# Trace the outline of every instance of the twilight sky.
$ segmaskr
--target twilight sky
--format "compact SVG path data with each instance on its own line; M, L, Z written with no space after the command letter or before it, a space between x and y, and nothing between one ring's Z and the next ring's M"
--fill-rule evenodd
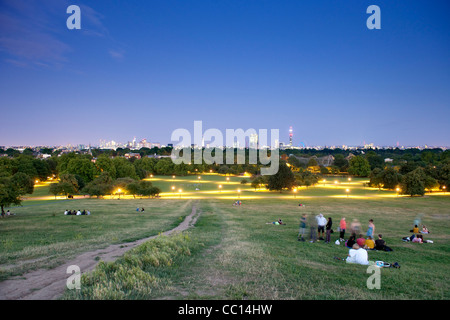
M450 114L450 2L446 0L387 0L178 0L119 1L39 0L0 0L0 146L21 145L96 144L102 139L123 142L145 138L152 142L169 143L171 134L177 127L193 131L194 120L203 120L203 128L232 129L280 129L280 141L288 142L289 125L294 127L294 145L360 145L364 142L379 145L429 145L450 146L449 124ZM81 30L68 30L66 9L71 3L81 7ZM381 8L381 30L368 30L366 8L373 3Z

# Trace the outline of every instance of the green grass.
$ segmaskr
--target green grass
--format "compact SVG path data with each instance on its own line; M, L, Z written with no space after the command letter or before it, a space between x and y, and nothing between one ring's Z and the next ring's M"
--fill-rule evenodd
M30 200L23 203L23 207L12 208L12 212L17 215L0 219L0 279L20 274L36 268L53 266L81 252L92 250L96 248L104 247L109 244L127 242L151 236L172 228L179 224L181 218L190 213L191 209L190 201L151 199L133 200L82 199L78 200L34 201ZM91 210L91 216L64 216L64 209L77 210ZM144 213L136 212L137 207L145 207Z
M182 247L188 245L190 255L172 255L172 263L135 270L144 270L156 281L150 285L152 290L144 294L123 289L122 297L133 299L340 299L450 299L449 286L446 280L450 262L448 230L450 226L447 197L426 198L375 200L356 200L320 198L311 199L303 209L299 208L295 200L280 200L276 199L244 201L242 207L233 207L229 201L219 200L204 200L200 202L202 215L195 228L186 233L189 241L178 245ZM345 258L349 249L334 244L297 242L299 217L304 212L311 214L323 213L333 218L336 224L343 215L349 220L356 218L362 222L364 230L368 219L374 219L377 233L382 233L389 246L393 248L393 252L370 251L369 260L382 260L390 263L399 262L401 269L381 269L381 290L371 290L367 288L367 267L347 264L333 259L334 255ZM424 213L424 221L433 233L425 238L434 240L433 244L416 244L402 242L401 238L408 235L413 221L419 213ZM92 299L101 297L87 294L92 289L86 281L85 295L74 296L74 292L67 292L66 298ZM288 225L278 226L265 224L281 217ZM127 280L114 276L108 280L120 284ZM338 233L332 235L332 241L337 239ZM144 253L138 260L148 259ZM124 264L123 258L118 264Z
M198 207L202 214L195 227L182 234L154 239L134 249L114 263L101 263L93 273L83 276L81 292L67 291L63 299L336 299L340 300L349 299L450 299L447 275L450 270L449 230L450 226L450 197L446 195L428 195L424 197L397 197L395 192L365 188L361 178L349 182L342 178L336 186L333 178L325 185L301 189L298 193L257 191L240 184L241 177L232 177L228 183L222 175L203 175L200 184L192 177L155 177L153 182L163 190L162 199L133 199L129 197L125 200L100 199L58 200L26 200L23 207L13 208L16 216L0 220L0 265L2 279L42 266L50 267L77 253L114 243L119 243L149 236L174 227L191 211L193 200L199 198ZM358 219L366 231L369 219L374 219L376 234L381 233L394 252L369 251L369 261L383 260L390 263L399 262L401 269L381 269L381 290L369 290L365 284L369 275L364 266L346 264L332 257L346 257L349 249L333 244L339 233L332 233L332 244L297 242L299 219L303 213L314 215L320 213L333 218L335 230L341 218ZM404 243L401 238L409 235L414 219L423 214L423 221L433 233L424 237L435 242L426 244ZM92 216L64 216L62 212L66 209L91 209ZM183 189L182 201L170 194L172 185ZM232 206L237 197L236 188L241 188L242 207ZM288 224L283 226L267 224L280 218ZM146 207L145 214L136 213L136 207ZM347 187L352 189L348 198L344 192ZM31 259L38 262L30 264L23 263ZM218 184L224 185L221 193L217 188Z

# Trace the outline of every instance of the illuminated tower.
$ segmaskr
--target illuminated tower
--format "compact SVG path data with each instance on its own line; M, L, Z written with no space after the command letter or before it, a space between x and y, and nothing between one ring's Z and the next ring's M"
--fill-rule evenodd
M292 126L290 126L289 131L289 143L291 148L293 145L292 139L293 137L293 133Z

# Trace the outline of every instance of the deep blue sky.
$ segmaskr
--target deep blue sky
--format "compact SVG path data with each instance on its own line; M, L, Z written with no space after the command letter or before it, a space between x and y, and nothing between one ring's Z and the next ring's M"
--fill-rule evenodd
M145 138L153 142L170 143L171 132L179 127L193 130L193 120L202 120L204 129L280 129L280 141L288 142L288 126L294 126L294 145L360 145L364 142L379 145L450 145L449 125L450 113L450 36L449 1L363 0L270 0L195 0L126 1L0 0L0 145L98 144L99 139L122 141ZM82 30L68 30L66 9L71 3L81 6ZM368 30L366 8L372 3L381 7L381 30Z

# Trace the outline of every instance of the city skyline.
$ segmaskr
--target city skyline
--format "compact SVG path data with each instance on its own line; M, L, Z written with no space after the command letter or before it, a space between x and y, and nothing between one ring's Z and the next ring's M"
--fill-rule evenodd
M293 127L293 146L355 146L372 143L381 146L450 146L447 121L450 117L450 43L448 35L450 24L445 14L450 7L449 1L437 1L430 5L428 1L400 2L376 0L381 9L382 22L380 31L366 28L368 2L292 1L163 1L148 1L132 5L126 2L45 0L5 0L0 5L0 108L3 120L0 126L0 145L61 145L96 144L102 139L126 142L132 137L149 137L151 142L167 145L174 130L181 128L191 130L194 120L202 120L206 127L221 130L259 128L280 129L280 141L290 145L289 126ZM80 5L82 21L80 31L66 28L67 7L72 4Z

